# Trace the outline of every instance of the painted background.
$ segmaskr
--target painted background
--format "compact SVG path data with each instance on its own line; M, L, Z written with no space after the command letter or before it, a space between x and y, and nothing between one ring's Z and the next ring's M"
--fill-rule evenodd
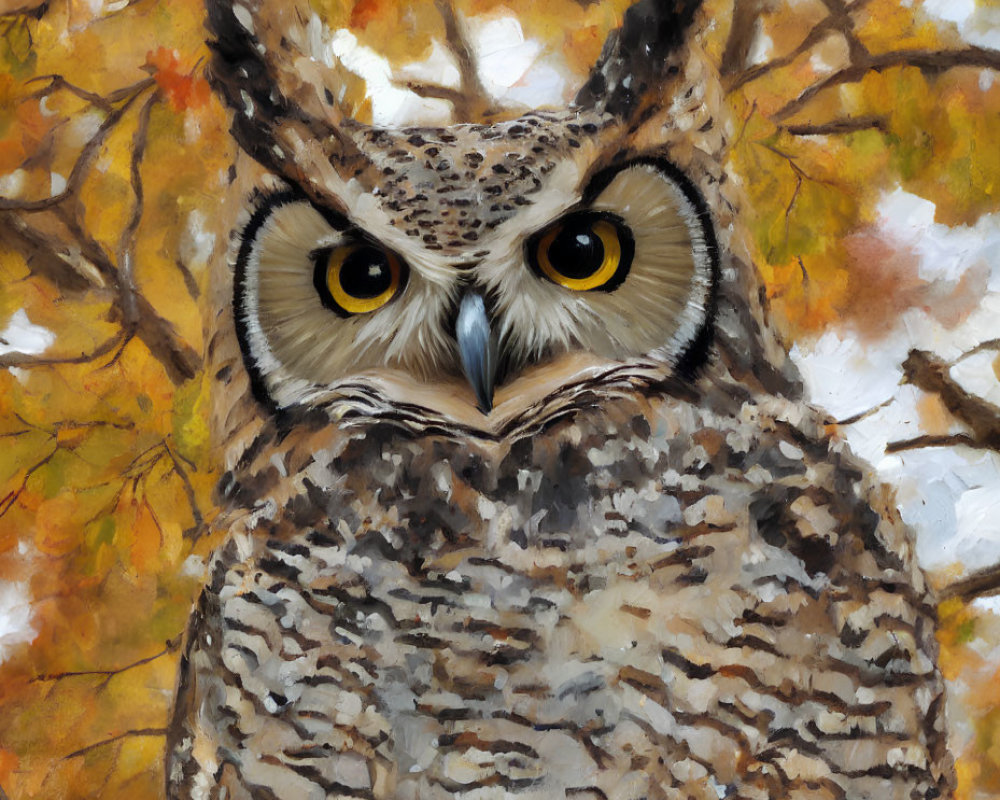
M161 795L163 737L183 627L217 535L209 534L215 466L205 420L207 382L201 371L202 291L211 254L229 235L212 227L233 154L226 116L201 74L206 52L200 0L0 0L0 798L154 798ZM972 598L963 577L1000 561L1000 60L1000 5L991 0L706 0L714 22L706 43L720 66L734 118L732 159L747 194L747 221L775 320L791 347L813 400L829 412L830 427L896 486L902 514L917 532L918 556L943 594L940 635L962 799L1000 796L1000 601ZM384 124L449 122L460 77L441 15L432 0L313 0L311 7L338 31L325 47L344 73L342 106L360 119ZM627 4L626 0L455 0L457 17L478 67L478 78L497 116L570 99Z

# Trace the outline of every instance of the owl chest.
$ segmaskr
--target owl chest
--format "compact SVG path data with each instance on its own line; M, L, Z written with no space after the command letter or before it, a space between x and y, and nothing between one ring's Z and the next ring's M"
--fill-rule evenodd
M422 490L408 495L383 484L380 491L314 498L325 518L303 531L291 505L220 559L217 609L209 612L230 705L239 713L241 735L279 737L294 754L314 747L347 786L394 785L391 796L434 797L461 787L493 786L550 797L555 790L604 786L638 770L647 780L660 780L647 767L696 744L723 772L735 769L735 752L749 746L735 726L716 732L693 722L732 700L717 666L738 657L777 684L787 672L787 652L816 651L818 644L786 621L807 599L797 587L810 580L799 559L773 548L762 572L763 542L749 520L752 488L722 495L707 481L662 470L608 489L599 471L575 482L570 468L556 480L536 469L519 469L510 476L521 484L502 504L460 480L441 481L442 470L427 469ZM773 618L759 612L772 602Z

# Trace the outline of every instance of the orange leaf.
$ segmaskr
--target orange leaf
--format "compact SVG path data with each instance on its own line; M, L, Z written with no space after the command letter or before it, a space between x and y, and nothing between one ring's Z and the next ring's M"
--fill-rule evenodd
M136 516L134 527L134 539L130 553L132 565L141 574L148 572L155 563L162 543L162 535L160 527L148 503L143 502Z
M382 15L384 4L382 0L359 0L354 5L351 13L349 25L352 29L364 30L368 24Z
M0 785L7 783L10 775L18 766L19 760L15 753L0 747Z
M147 54L147 67L152 73L159 87L166 95L174 111L181 111L202 106L208 102L210 94L209 86L205 79L190 72L180 72L180 56L177 51L162 47Z
M72 551L80 542L82 527L80 523L77 497L73 490L63 490L53 498L42 502L38 509L36 520L35 545L41 552L51 555L64 555Z

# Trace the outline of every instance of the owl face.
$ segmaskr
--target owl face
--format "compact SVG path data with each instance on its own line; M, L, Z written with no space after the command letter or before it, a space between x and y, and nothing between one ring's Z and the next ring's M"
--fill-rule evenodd
M367 157L364 169L333 171L326 181L330 197L308 195L294 186L259 196L236 256L235 311L239 338L258 398L279 409L365 391L464 417L487 417L516 396L533 403L532 387L544 392L584 370L613 370L626 361L652 371L689 371L701 356L711 317L718 268L715 238L705 203L692 183L659 151L606 155L617 132L609 120L576 114L530 116L499 124L395 131L355 128L354 143Z

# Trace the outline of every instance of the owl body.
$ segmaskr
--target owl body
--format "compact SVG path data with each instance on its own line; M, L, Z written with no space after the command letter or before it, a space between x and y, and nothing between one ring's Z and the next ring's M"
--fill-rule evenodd
M218 555L193 623L170 777L176 796L195 797L220 781L233 797L505 798L938 797L944 793L942 685L934 665L933 611L910 559L905 531L885 506L873 505L850 455L836 452L791 405L763 399L714 412L669 389L641 399L614 397L513 442L477 443L380 424L333 435L323 416L296 421L293 431L267 427L227 487L230 498L268 498L237 525Z
M723 167L728 127L718 82L688 29L700 3L644 1L611 39L574 107L501 122L387 131L329 117L330 92L302 90L302 63L284 52L317 36L268 38L264 4L208 3L216 41L215 85L234 109L234 131L244 150L231 202L238 237L216 277L209 355L217 382L215 429L226 451L219 524L227 532L190 622L168 741L167 792L170 798L658 798L937 798L951 795L953 774L944 739L943 687L936 663L934 607L889 494L824 429L821 415L804 404L793 367L766 324L758 281L741 243L737 189Z

